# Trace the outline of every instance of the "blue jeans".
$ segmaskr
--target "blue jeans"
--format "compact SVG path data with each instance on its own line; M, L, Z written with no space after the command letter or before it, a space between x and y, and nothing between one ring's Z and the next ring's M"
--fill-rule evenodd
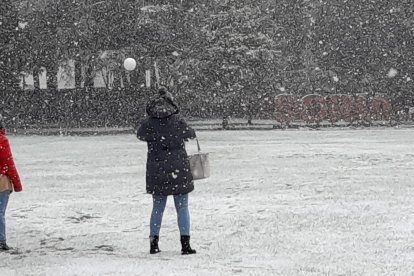
M174 201L177 214L177 219L180 235L190 235L190 218L188 208L188 194L184 195L174 195ZM153 195L153 208L150 221L150 236L159 236L162 220L163 214L166 206L167 200L167 196L157 195Z
M10 194L10 191L3 191L5 192L0 192L0 242L6 241L6 233L5 214L6 210Z

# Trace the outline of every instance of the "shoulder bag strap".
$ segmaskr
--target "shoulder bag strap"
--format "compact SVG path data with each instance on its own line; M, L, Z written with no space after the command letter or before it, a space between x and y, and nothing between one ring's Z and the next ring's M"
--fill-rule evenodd
M198 148L198 152L202 151L201 150L198 139L196 136L197 148Z

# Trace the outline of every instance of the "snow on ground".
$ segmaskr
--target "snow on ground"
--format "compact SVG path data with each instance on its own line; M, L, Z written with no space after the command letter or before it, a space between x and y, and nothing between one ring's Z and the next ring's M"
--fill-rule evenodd
M213 131L198 132L202 149L211 153L211 179L196 182L196 189L190 196L190 210L192 221L192 244L199 254L181 257L175 211L170 197L161 230L160 248L164 251L157 255L149 255L148 227L151 204L151 197L145 194L145 173L146 145L131 135L88 137L64 137L10 136L11 145L24 186L24 193L12 194L7 213L8 243L19 250L13 254L0 253L0 275L414 275L414 129L388 129L363 130ZM189 152L194 152L196 147L194 141L188 145Z

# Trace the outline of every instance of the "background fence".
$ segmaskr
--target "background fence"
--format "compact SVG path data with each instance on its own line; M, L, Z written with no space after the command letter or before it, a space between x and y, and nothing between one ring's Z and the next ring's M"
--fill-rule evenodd
M219 95L209 92L196 92L188 91L173 93L184 116L189 119L221 119L225 117L252 119L265 119L287 124L291 121L298 120L311 124L327 120L334 123L340 120L351 122L361 120L369 121L374 120L402 120L413 119L409 113L410 107L414 106L413 98L359 95L332 95L328 96L312 95L303 96L287 95L280 95L272 92L241 94L230 93L225 95ZM101 88L92 89L38 90L0 91L1 103L0 101L1 113L9 129L73 128L110 127L136 127L145 116L145 104L156 92L145 90L120 89L112 90Z

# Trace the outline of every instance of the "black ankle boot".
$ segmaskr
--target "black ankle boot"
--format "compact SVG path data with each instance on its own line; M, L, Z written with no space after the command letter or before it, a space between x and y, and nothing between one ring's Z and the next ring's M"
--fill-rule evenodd
M155 254L160 252L160 250L158 246L159 236L150 236L150 254Z
M5 241L1 241L3 242L0 242L0 251L8 251L10 249L6 242Z
M181 242L182 248L181 253L182 251L182 255L195 254L196 254L196 250L192 249L190 245L190 236L184 235L182 235L181 238Z

